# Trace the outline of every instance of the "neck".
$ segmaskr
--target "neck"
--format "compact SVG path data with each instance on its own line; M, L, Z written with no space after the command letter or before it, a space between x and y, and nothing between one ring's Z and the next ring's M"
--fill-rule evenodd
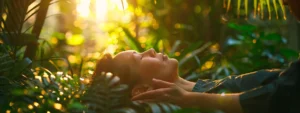
M192 90L196 83L188 81L180 77L178 77L178 78L174 83L180 87L186 90L187 91L192 91Z

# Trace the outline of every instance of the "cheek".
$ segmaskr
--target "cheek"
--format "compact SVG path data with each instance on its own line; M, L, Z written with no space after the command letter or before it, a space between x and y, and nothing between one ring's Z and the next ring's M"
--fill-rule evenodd
M156 59L143 59L141 62L139 70L140 71L140 75L144 81L145 80L151 79L157 75L159 75L164 69L163 63Z
M173 60L173 59L166 62L162 62L158 60L154 59L148 60L150 59L142 61L139 69L140 73L139 72L142 81L144 82L148 82L152 80L154 78L168 81L172 82L171 81L176 78L177 74L177 68L178 64L177 60Z

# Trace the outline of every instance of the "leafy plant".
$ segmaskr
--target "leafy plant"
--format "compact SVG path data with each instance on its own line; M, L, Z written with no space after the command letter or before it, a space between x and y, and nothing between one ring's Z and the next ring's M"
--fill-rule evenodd
M297 58L299 54L297 51L287 48L287 39L276 33L272 33L260 32L258 28L254 26L250 25L241 25L233 23L229 23L228 27L233 29L238 33L229 37L225 45L224 52L227 60L234 65L234 67L242 73L261 69L276 68L280 68L285 66L288 62ZM240 54L234 54L238 52Z
M180 108L172 104L154 103L149 103L141 104L129 101L129 97L125 98L122 92L126 91L126 85L121 85L120 86L118 79L112 85L110 77L117 78L114 76L98 75L93 81L92 84L89 84L88 74L82 73L86 76L74 75L71 69L66 71L51 71L44 67L43 68L43 63L48 62L53 64L53 60L58 59L66 60L63 58L55 58L49 57L36 60L36 53L44 54L42 46L39 53L38 44L40 34L45 20L48 7L52 4L53 0L43 0L31 9L27 8L35 1L20 1L2 0L0 3L0 11L2 15L0 19L1 27L1 40L0 59L1 63L0 78L1 83L0 98L0 112L85 112L109 112L113 111L118 112L170 112ZM36 20L32 28L32 32L29 34L27 33L30 28L26 28L27 30L23 31L23 24L31 17L36 14ZM21 49L27 46L25 50ZM70 64L68 60L66 64ZM116 84L119 84L119 85L111 86ZM114 108L119 107L119 109Z

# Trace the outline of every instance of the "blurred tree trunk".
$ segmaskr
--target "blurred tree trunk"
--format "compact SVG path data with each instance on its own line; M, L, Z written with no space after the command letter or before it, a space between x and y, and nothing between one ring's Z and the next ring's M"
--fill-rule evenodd
M41 0L39 9L38 10L36 17L36 20L33 27L32 34L36 35L36 39L38 40L43 26L45 21L49 5L50 5L51 0ZM28 44L25 52L24 58L28 57L29 58L33 60L34 59L35 59L37 49L38 45L38 44L37 40L36 42L31 42L33 43Z
M299 22L297 23L298 27L298 38L297 36L298 42L298 46L297 44L298 48L298 51L300 51L300 23Z

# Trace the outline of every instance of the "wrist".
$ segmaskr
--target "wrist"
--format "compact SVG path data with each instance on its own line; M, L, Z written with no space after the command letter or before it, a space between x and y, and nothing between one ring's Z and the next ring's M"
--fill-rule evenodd
M184 98L186 107L191 108L201 108L201 103L202 103L204 102L200 102L202 101L198 99L202 99L198 97L202 95L202 93L194 92L186 92ZM200 107L199 105L200 103Z
M226 95L216 94L207 93L191 92L187 92L185 97L186 103L189 107L195 108L199 108L209 110L221 110L227 113L242 113L242 111L241 107L239 103L239 94L230 94Z

